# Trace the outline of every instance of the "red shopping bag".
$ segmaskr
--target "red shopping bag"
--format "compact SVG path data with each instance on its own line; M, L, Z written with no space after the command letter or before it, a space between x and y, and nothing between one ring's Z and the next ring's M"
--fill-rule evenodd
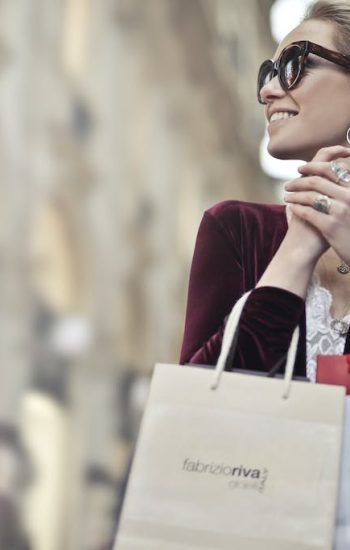
M346 354L344 355L319 355L317 359L316 382L326 384L345 386L347 394L350 395L350 354Z

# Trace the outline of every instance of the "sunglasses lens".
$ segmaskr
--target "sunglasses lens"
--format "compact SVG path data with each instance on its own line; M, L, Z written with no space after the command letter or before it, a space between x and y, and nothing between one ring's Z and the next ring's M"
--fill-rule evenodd
M264 103L262 100L260 93L262 87L266 85L273 77L273 63L271 60L267 60L262 63L262 64L259 70L257 84L257 94L258 100L260 103Z
M286 91L291 89L299 82L302 72L304 50L298 45L292 45L284 49L277 62L278 70L278 76L281 87ZM266 60L262 64L259 70L258 77L257 91L258 101L263 104L264 102L261 97L261 90L276 74L274 67L274 63L270 60Z
M299 46L290 46L282 53L280 61L280 81L282 86L285 90L289 90L296 85L298 81L301 74L302 64L302 58L303 52Z

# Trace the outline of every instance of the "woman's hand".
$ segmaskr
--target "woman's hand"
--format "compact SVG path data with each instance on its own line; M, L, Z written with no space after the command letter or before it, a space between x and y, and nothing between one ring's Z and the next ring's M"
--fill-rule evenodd
M299 171L302 176L286 184L285 190L292 193L286 195L285 199L294 215L301 220L310 225L321 234L327 242L346 263L350 263L350 183L342 180L337 183L337 176L331 168L331 161L335 161L341 168L350 172L350 149L342 146L336 146L322 149L316 154L312 161L300 167ZM313 207L314 202L320 195L324 195L330 199L330 207L328 213L320 212Z
M292 215L287 232L278 250L272 259L256 286L273 286L285 289L305 298L308 286L318 260L331 244L343 260L350 263L350 185L346 188L335 183L337 178L331 169L330 162L336 159L343 164L344 168L350 163L350 149L339 146L321 149L312 161L300 169L301 177L290 182L286 185L286 189L293 192L285 198L290 207ZM313 207L314 200L321 194L328 195L332 201L329 215L316 211Z

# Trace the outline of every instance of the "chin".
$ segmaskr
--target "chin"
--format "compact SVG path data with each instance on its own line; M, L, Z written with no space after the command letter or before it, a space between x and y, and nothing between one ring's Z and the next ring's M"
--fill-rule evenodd
M311 160L316 153L316 151L308 152L304 150L289 147L275 146L274 147L270 142L267 148L270 155L275 158L281 160L301 160L307 162Z

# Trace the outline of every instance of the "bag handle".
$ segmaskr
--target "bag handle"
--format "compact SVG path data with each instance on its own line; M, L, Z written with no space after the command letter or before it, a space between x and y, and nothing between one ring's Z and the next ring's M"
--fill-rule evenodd
M232 344L236 336L240 317L245 304L251 292L252 291L248 291L238 300L232 309L227 321L224 333L220 355L215 369L213 382L211 386L211 390L216 390L218 387L229 355L232 350ZM285 400L289 397L290 393L296 355L299 337L299 327L297 326L294 331L288 351L286 364L282 396Z

